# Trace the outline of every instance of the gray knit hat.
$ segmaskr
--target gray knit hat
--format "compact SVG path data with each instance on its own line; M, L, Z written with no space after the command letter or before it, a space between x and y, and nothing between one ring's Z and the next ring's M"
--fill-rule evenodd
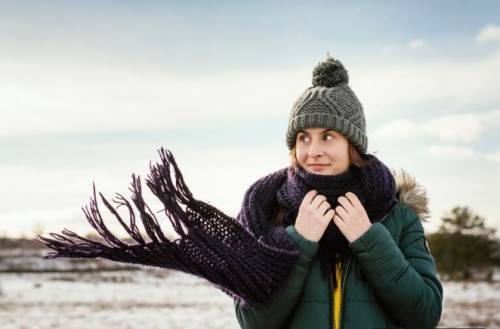
M316 66L313 71L312 87L307 88L295 103L289 116L286 142L289 149L293 148L295 144L296 134L299 129L316 127L327 128L331 128L345 136L348 140L356 146L361 153L365 154L367 150L366 124L362 105L352 90L348 85L349 79L347 71L339 60L334 59L328 55L327 59Z

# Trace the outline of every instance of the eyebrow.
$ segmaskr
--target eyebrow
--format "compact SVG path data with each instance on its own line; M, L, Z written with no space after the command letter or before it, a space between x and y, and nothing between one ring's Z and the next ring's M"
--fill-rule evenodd
M334 129L326 128L328 129L324 129L321 133L329 132L330 131L334 131ZM309 133L303 130L298 130L298 133L303 133L309 135Z

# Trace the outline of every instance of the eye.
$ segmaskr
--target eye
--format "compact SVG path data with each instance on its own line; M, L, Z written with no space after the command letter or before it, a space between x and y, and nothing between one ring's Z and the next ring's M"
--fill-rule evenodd
M324 136L325 140L328 140L327 137L331 137L329 138L332 139L334 138L333 135L329 134L325 134Z
M300 141L305 142L305 140L307 137L308 136L304 134L300 134L302 135L299 135L299 139Z

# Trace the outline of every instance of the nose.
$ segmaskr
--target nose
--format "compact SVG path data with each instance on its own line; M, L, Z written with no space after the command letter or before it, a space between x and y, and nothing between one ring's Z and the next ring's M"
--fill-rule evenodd
M312 140L308 152L309 157L311 157L315 158L320 156L324 154L322 147L319 142Z

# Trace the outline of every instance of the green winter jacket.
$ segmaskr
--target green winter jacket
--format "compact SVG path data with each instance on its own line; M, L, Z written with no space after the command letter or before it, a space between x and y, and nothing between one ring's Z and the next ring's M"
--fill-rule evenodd
M435 328L440 320L442 305L442 286L437 277L435 263L429 251L421 221L426 215L427 199L421 188L405 173L400 176L395 175L399 200L380 222L374 223L367 232L349 245L353 255L348 261L342 276L342 302L340 324L341 329L396 328L413 328L417 329ZM319 329L333 328L333 291L328 281L322 277L318 257L318 243L304 239L292 225L285 229L293 240L297 243L300 253L293 269L281 288L264 304L254 307L244 307L235 302L236 315L242 329L270 329L274 328L307 329L314 328Z

